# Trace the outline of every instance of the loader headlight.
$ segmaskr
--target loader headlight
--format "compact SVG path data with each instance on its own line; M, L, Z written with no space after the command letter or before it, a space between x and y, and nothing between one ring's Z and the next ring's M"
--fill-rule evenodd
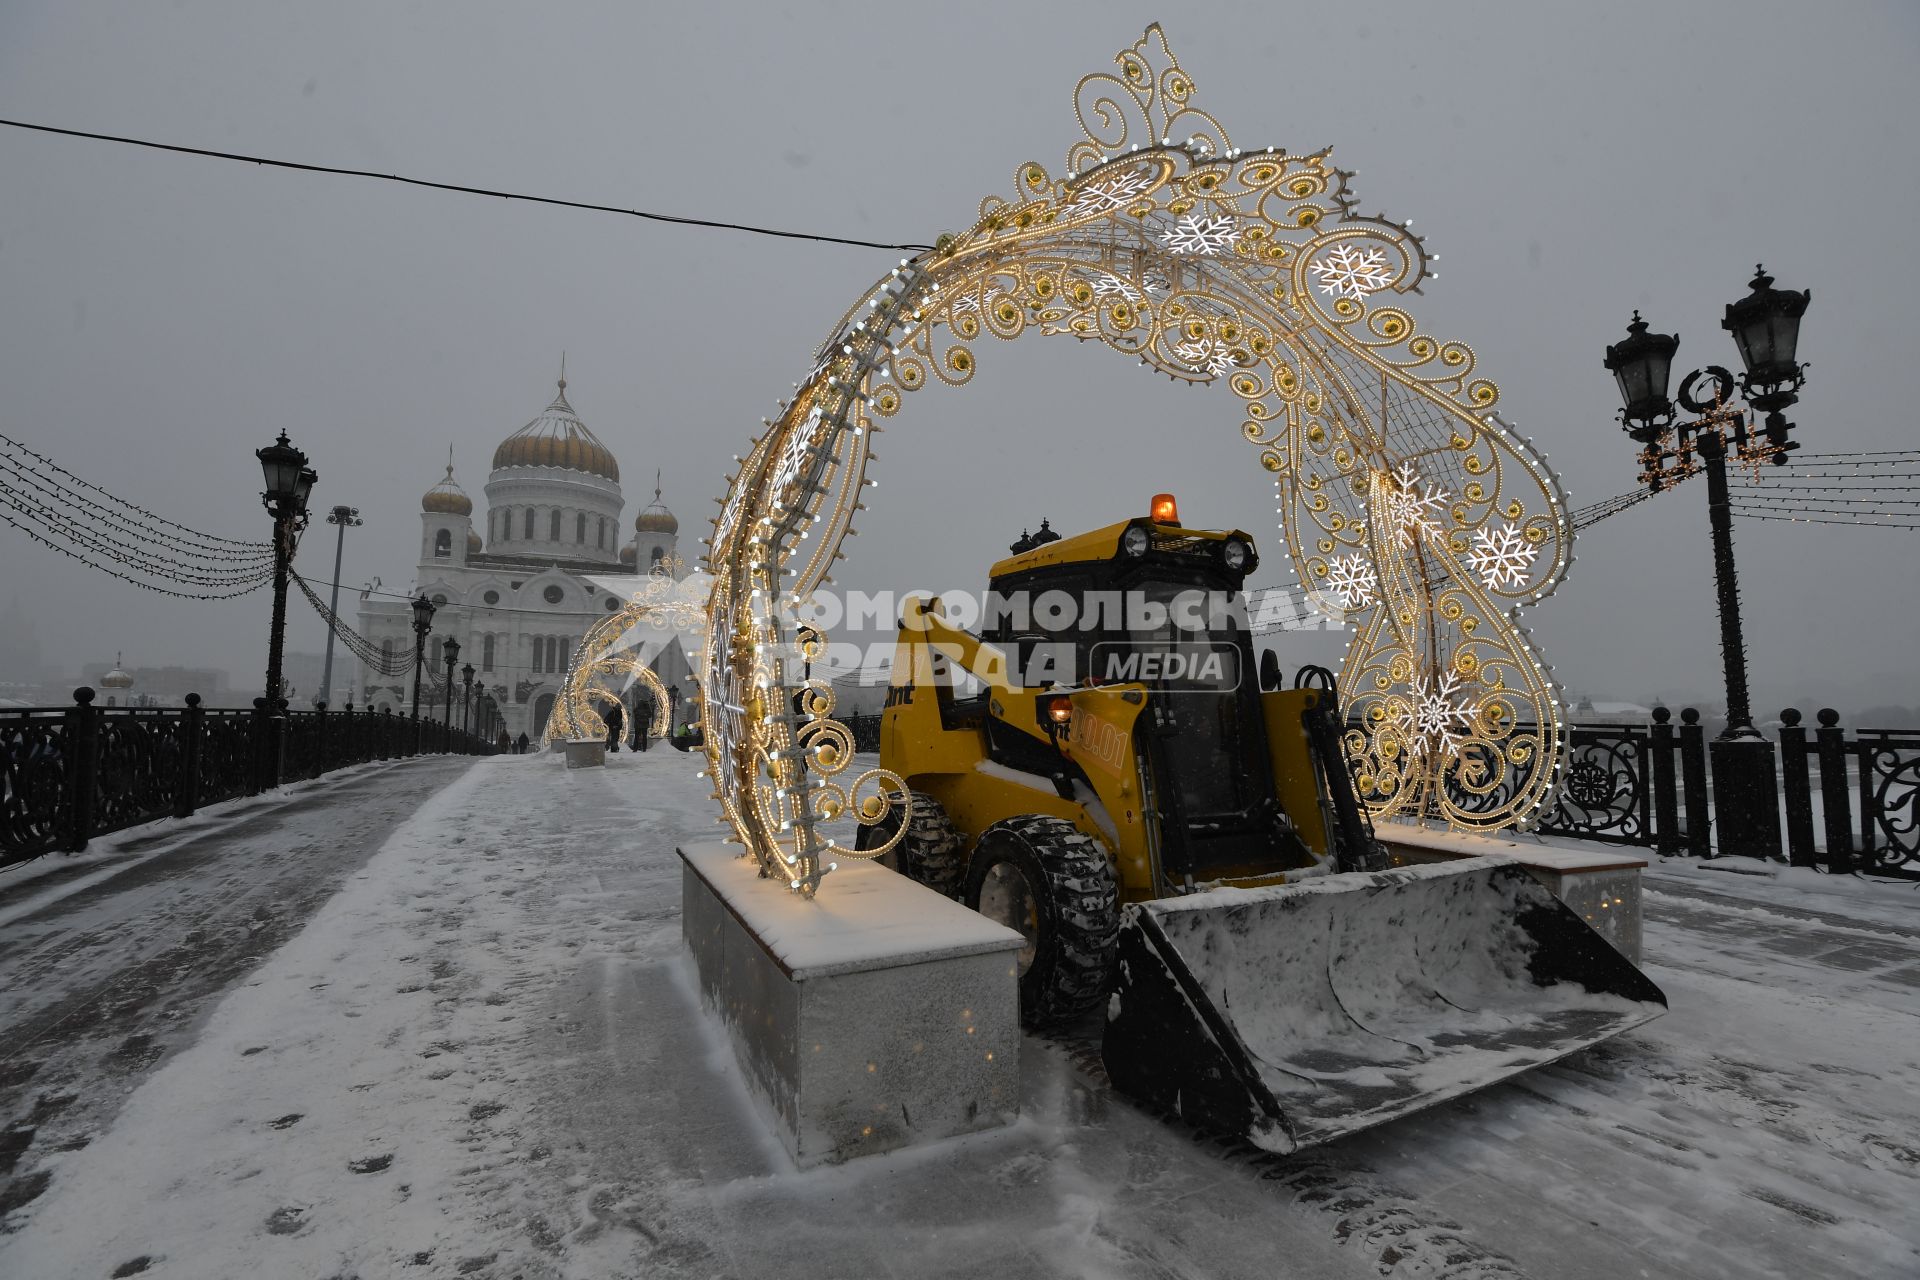
M1063 696L1056 696L1049 700L1047 707L1047 713L1052 722L1058 725L1065 725L1070 721L1072 714L1072 704L1070 698Z
M1229 571L1236 573L1243 573L1250 567L1252 560L1252 549L1248 543L1238 538L1231 538L1223 543L1221 552L1222 562Z
M1133 557L1141 557L1147 553L1151 544L1150 534L1145 527L1136 525L1129 528L1122 534L1120 541L1121 550L1127 555Z

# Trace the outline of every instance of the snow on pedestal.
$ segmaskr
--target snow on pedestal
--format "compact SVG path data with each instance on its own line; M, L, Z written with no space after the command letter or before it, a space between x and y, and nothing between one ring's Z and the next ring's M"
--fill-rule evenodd
M791 1157L804 1168L1009 1124L1018 1113L1018 995L1015 953L1024 943L1019 935L882 866L864 862L840 867L815 899L806 899L760 876L758 865L730 844L714 843L683 847L683 936L697 968L704 1003L724 1021L744 1073Z

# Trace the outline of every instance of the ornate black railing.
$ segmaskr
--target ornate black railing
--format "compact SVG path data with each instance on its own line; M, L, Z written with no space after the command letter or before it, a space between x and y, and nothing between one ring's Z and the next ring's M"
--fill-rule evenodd
M443 724L366 711L274 711L260 698L252 711L203 709L198 695L189 695L184 708L105 708L94 705L95 691L82 687L71 707L0 710L0 869L55 850L78 851L92 838L162 817L185 817L200 807L320 775L351 764L426 753L492 754L491 744Z
M1920 730L1858 729L1850 739L1833 710L1821 710L1811 741L1799 711L1783 711L1777 747L1784 856L1793 865L1920 880ZM1684 709L1676 726L1668 709L1656 708L1650 725L1576 725L1569 729L1567 771L1551 809L1535 825L1540 833L1653 848L1662 853L1708 857L1765 851L1716 847L1711 796L1711 754L1698 712ZM1484 796L1448 779L1449 799L1467 809L1499 806L1528 780L1514 775ZM1531 732L1532 726L1520 725L1515 734Z

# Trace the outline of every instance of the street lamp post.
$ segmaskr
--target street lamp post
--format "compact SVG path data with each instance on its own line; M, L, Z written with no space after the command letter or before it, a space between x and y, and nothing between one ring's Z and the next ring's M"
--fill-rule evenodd
M414 752L418 753L420 746L419 714L425 642L426 636L430 632L435 609L433 602L423 592L410 603L413 615L413 628L416 636L415 661L411 714L415 729Z
M471 738L472 730L472 689L475 670L469 662L462 667L463 697L463 732Z
M1641 481L1655 492L1699 472L1706 474L1727 706L1727 725L1710 747L1715 808L1722 852L1747 851L1776 859L1780 853L1777 777L1771 745L1752 724L1726 465L1729 453L1742 462L1781 465L1798 444L1787 439L1792 427L1782 412L1797 401L1806 368L1795 361L1799 324L1810 299L1810 291L1777 290L1763 268L1757 268L1748 296L1726 306L1722 327L1733 335L1745 368L1740 379L1718 364L1691 372L1681 381L1679 401L1696 418L1682 421L1666 395L1671 363L1679 343L1677 336L1650 333L1636 311L1627 338L1608 347L1604 364L1616 376L1623 402L1621 422L1640 447ZM1766 416L1763 430L1750 423L1748 407Z
M337 504L328 512L327 523L338 527L336 542L336 555L330 599L329 612L335 620L338 616L338 599L344 544L345 527L360 527L363 523L356 508ZM326 644L320 698L331 702L331 677L335 634L330 621Z
M452 693L455 681L455 666L458 661L460 645L454 637L448 636L442 646L446 671L445 680L444 731L443 747L450 747L452 720Z
M287 592L291 562L299 534L308 521L307 500L318 474L307 466L308 456L292 445L283 429L273 444L255 451L264 475L263 505L273 517L273 597L268 660L262 709L266 732L262 733L260 783L263 787L278 786L280 770L280 746L277 729L282 722L282 671Z

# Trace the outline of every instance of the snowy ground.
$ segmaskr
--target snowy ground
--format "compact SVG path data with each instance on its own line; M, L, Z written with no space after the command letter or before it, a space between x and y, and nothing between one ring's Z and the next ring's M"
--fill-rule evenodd
M712 814L689 757L659 750L570 774L556 756L487 759L432 796L294 937L231 989L190 1045L151 1070L77 1150L30 1149L47 1187L6 1219L0 1276L354 1277L889 1276L1359 1277L1380 1275L1505 1277L1902 1276L1920 1275L1920 916L1912 890L1703 872L1675 861L1649 874L1647 947L1674 1012L1637 1032L1509 1084L1291 1160L1217 1148L1112 1096L1086 1043L1029 1041L1023 1051L1024 1119L1012 1130L803 1175L792 1171L747 1104L725 1047L699 1015L679 953L677 842L712 836ZM356 805L314 795L311 812L350 821ZM16 997L17 965L0 952L6 999Z

